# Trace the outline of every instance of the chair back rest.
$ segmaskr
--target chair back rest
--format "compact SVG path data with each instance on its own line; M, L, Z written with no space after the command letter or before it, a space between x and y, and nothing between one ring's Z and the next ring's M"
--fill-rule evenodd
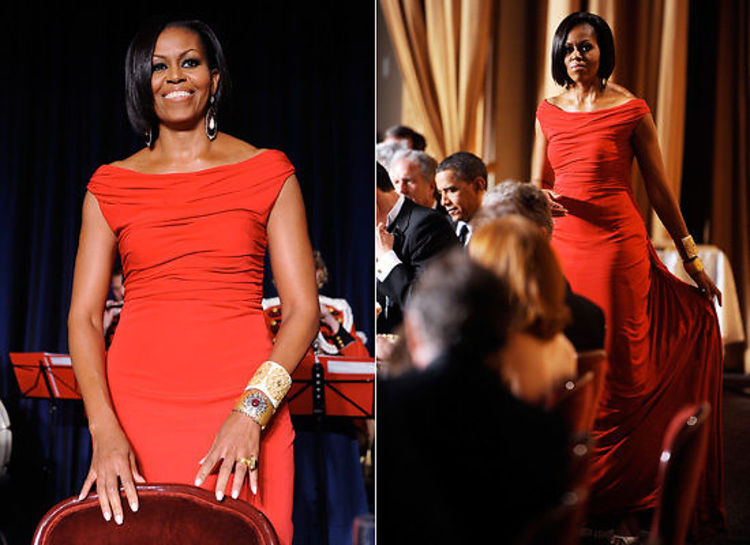
M709 426L707 419L710 412L710 406L707 402L700 405L690 405L680 410L671 420L664 437L658 477L659 497L650 532L649 542L664 545L684 544L695 507L695 501L701 474L704 468L708 444Z
M260 511L243 501L227 497L219 503L212 492L187 485L169 484L146 484L137 486L139 509L136 513L126 511L124 522L121 526L103 519L96 494L89 495L85 500L79 501L74 496L55 505L43 518L36 529L32 545L56 545L86 543L113 545L131 545L137 543L179 544L183 545L218 544L277 545L279 540L270 522ZM122 489L123 505L127 505Z
M578 375L582 375L589 371L594 372L594 386L591 391L591 409L587 417L587 429L593 429L594 423L604 388L606 376L609 366L606 350L591 350L589 351L579 352L577 355Z
M588 371L574 379L567 380L553 392L544 403L547 408L559 413L565 424L569 433L573 435L588 432L592 429L586 425L590 419L591 405L593 401L591 393L594 386L594 375L592 371Z
M528 525L526 527L515 541L514 545L576 545L579 541L580 528L583 518L588 492L586 488L582 487L568 491L564 494L559 503L539 518Z

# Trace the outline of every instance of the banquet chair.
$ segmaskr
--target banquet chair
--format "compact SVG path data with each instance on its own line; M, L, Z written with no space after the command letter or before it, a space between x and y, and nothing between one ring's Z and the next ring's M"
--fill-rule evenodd
M587 424L591 420L590 413L594 410L592 392L594 385L594 371L588 371L573 379L569 379L555 389L545 400L543 404L547 409L559 413L571 435L589 432L592 428Z
M648 545L683 545L692 519L700 476L704 466L708 446L709 426L707 420L710 413L710 405L705 402L699 405L686 406L673 417L664 435L658 478L660 492L648 540Z
M584 513L588 492L585 487L570 490L564 494L559 503L539 518L526 526L514 543L514 545L576 545L579 541L580 527Z
M588 415L586 425L586 429L593 429L594 422L599 404L604 388L605 380L609 365L606 350L591 350L577 353L578 374L581 375L588 371L594 372L594 386L591 390L591 409Z
M170 484L146 484L137 486L139 501L139 510L134 513L126 508L124 524L104 521L95 492L80 502L74 497L60 502L47 512L37 527L32 545L61 545L87 543L114 545L125 545L158 543L162 545L235 544L260 545L279 545L279 540L271 524L261 512L247 503L227 497L221 502L217 501L213 492L186 485ZM122 488L123 506L127 506Z

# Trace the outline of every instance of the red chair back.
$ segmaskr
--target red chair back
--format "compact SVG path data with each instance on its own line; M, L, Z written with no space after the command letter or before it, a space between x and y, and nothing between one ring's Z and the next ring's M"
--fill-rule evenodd
M708 403L684 407L671 420L664 437L659 472L660 493L649 537L649 543L657 543L661 545L680 545L684 544L695 507L695 501L701 473L704 467L707 452L709 428L707 420L711 408Z
M594 376L594 385L591 390L590 411L586 418L586 425L587 429L593 429L593 427L602 394L609 365L606 351L602 350L592 350L577 353L578 374L582 375L589 371L593 372Z
M547 399L545 403L546 407L560 414L570 434L574 435L589 432L591 428L588 423L592 409L592 391L594 387L594 374L591 370L575 378L568 380L556 389Z
M37 527L32 545L60 545L88 543L107 545L130 545L139 543L180 544L184 545L215 544L279 545L279 540L271 524L261 512L245 502L227 497L219 503L212 492L187 485L167 484L137 485L140 508L135 514L126 509L124 524L119 526L112 521L107 522L103 519L96 494L89 495L83 502L71 497L54 506L43 518ZM124 506L128 505L121 490Z

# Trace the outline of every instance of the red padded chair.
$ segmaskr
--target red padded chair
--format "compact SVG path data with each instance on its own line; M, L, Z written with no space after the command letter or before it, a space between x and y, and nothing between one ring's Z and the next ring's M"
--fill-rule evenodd
M594 387L594 374L591 370L575 378L566 381L548 396L544 404L547 408L560 414L570 434L575 435L588 432L592 430L588 424L593 402L592 391Z
M706 421L710 412L710 405L706 403L684 407L671 420L664 437L659 472L660 493L648 539L649 545L684 545L693 514L700 476L705 464L708 443L709 427Z
M609 365L606 351L602 350L592 350L577 353L578 374L582 375L591 370L594 375L594 386L591 390L590 410L586 420L586 429L593 429L594 422L604 387L606 375Z
M33 540L33 545L66 545L94 543L104 545L126 545L158 543L162 545L172 544L191 545L224 544L279 545L279 540L269 520L259 511L245 502L227 497L219 503L212 492L187 485L167 484L137 485L140 509L135 513L130 512L122 492L123 504L126 508L124 525L119 525L103 520L96 493L81 501L71 498L60 502L45 515L37 527Z

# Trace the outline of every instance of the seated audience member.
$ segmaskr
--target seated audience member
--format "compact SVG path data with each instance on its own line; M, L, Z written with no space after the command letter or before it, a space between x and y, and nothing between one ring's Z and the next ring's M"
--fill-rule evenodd
M384 142L388 142L391 141L404 142L409 149L424 151L426 148L426 141L423 135L406 126L400 125L396 125L386 130Z
M124 295L125 291L122 266L118 258L114 265L111 276L111 286L110 284L111 298L106 299L103 317L103 328L105 339L105 348L108 349L113 339L114 334L119 322L120 315L124 302Z
M519 327L511 333L504 351L501 373L511 392L529 403L541 403L554 388L575 375L577 370L575 349L562 332L569 319L569 310L565 304L565 281L554 253L542 231L533 223L520 216L512 215L484 224L476 230L469 246L469 255L477 262L495 272L508 286L511 301L521 312Z
M376 161L387 170L390 169L392 158L397 152L409 149L404 141L385 141L376 144Z
M378 164L377 170L376 209L376 257L377 301L381 308L377 318L377 333L392 333L402 320L402 309L412 283L426 263L444 251L458 244L457 239L450 226L439 213L416 204L396 192L385 169Z
M514 543L521 529L559 502L564 486L566 432L557 415L526 404L509 393L500 380L498 360L517 319L506 282L470 259L464 251L456 250L430 263L417 283L407 305L405 321L406 338L412 361L418 369L388 380L378 382L377 514L379 543L395 544Z
M454 229L461 243L466 246L471 238L472 228L469 222L480 207L482 203L483 196L487 189L487 170L485 165L479 157L467 152L457 152L444 159L437 167L436 182L438 190L441 196L441 203L445 208L453 222Z
M485 194L482 205L471 221L474 231L482 225L498 218L513 214L518 214L530 220L542 229L547 239L552 239L553 222L549 200L540 189L532 184L509 180L496 185ZM583 296L573 293L567 280L565 280L565 303L570 308L572 320L564 330L565 336L571 341L578 352L604 348L605 334L605 317L600 307Z
M396 191L418 204L439 212L448 218L446 210L438 202L435 178L437 163L432 157L422 151L410 150L397 151L393 157L389 174Z

